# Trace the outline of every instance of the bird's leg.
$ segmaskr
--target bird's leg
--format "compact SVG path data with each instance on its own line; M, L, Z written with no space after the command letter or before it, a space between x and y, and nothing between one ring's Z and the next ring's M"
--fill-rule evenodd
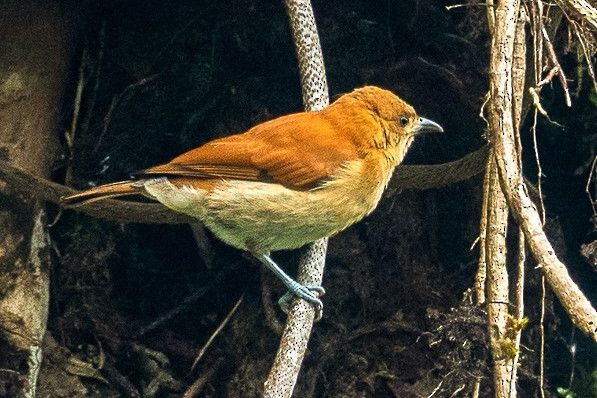
M322 286L303 285L293 279L282 270L271 258L269 254L260 254L254 256L274 273L286 286L289 290L289 292L305 300L315 307L316 315L316 320L320 319L323 307L322 301L318 298L325 293L325 291ZM289 298L287 293L279 302L283 309L288 306Z

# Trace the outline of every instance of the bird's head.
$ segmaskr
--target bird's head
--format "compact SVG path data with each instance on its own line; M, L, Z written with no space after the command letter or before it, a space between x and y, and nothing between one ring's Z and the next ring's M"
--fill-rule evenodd
M365 86L341 97L337 102L344 102L355 109L357 113L365 113L368 117L372 117L380 128L366 132L371 136L365 137L371 146L381 149L388 149L399 147L401 152L405 152L408 147L415 137L424 133L443 132L443 128L437 123L418 115L413 107L391 92L374 86Z

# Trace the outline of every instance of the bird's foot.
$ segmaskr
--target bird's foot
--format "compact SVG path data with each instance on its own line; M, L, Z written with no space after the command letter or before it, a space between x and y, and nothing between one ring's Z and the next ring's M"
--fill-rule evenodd
M288 315L293 296L296 296L303 299L312 305L315 311L315 321L319 321L321 319L323 310L323 302L318 298L325 294L325 290L322 286L316 285L302 285L297 283L296 285L279 299L278 303L283 311Z
M268 253L266 254L258 254L254 256L277 275L290 291L278 301L284 312L288 313L291 301L293 295L305 300L313 306L315 310L315 320L317 321L321 319L323 307L323 302L318 298L323 295L325 291L322 286L314 285L304 285L296 281L289 276L273 261Z

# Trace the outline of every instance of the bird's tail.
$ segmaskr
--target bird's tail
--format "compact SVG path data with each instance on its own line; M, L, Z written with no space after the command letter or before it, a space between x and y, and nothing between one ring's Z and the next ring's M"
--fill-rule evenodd
M102 185L71 195L65 196L61 198L61 204L67 207L72 207L87 204L106 199L116 197L132 195L139 195L144 193L143 185L138 181L123 181Z

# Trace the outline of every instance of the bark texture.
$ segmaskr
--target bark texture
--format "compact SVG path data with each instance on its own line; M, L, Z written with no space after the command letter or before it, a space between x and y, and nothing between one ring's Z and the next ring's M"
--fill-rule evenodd
M69 20L59 5L52 1L4 1L0 15L0 121L0 154L3 159L36 175L47 177L57 153L61 110L73 52L71 37L73 33ZM0 203L0 223L2 230L0 243L0 368L12 370L0 373L0 395L33 397L41 359L41 346L47 323L49 288L49 253L45 211L39 202L12 193L9 186L3 185Z
M530 198L518 164L513 114L512 79L512 64L516 26L519 6L519 1L508 2L502 1L497 3L496 14L496 24L493 37L490 65L490 90L492 99L490 108L489 119L496 153L501 185L514 216L521 226L532 253L546 277L548 282L566 309L575 325L593 339L597 341L597 313L585 296L571 279L566 267L558 258L544 231L539 213Z
M310 0L287 0L286 4L299 64L304 106L307 111L320 111L329 105L329 94L322 52L313 11ZM264 384L264 397L290 397L293 392L307 347L313 326L314 318L323 314L316 315L313 307L304 300L296 298L292 302L287 321L273 365ZM306 285L321 285L323 277L328 243L328 239L324 238L312 243L302 258L299 265L298 278L299 283Z

